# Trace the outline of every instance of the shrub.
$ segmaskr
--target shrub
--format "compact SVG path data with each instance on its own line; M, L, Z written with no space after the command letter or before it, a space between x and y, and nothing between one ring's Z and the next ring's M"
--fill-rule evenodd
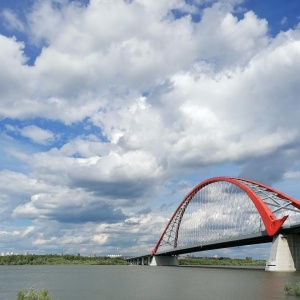
M287 283L286 285L285 283L284 290L287 296L288 295L293 295L293 288L291 284L289 283Z
M25 290L20 290L17 295L17 300L52 300L52 298L48 291L49 290L44 289L40 291L38 291L34 289L29 289L29 291Z
M296 296L299 297L300 295L300 282L298 282L295 286L294 291Z
M284 289L284 290L287 296L288 295L295 295L296 297L300 297L300 282L298 282L294 287L289 283L285 284Z

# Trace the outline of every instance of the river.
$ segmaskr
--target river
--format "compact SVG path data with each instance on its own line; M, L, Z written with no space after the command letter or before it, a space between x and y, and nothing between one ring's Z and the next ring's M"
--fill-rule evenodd
M101 266L70 265L66 266L0 266L0 300L16 300L17 291L22 288L32 288L40 289L47 288L53 296L53 300L184 300L239 300L294 299L300 299L293 296L285 296L284 287L286 283L295 284L300 281L300 273L266 272L262 270L252 269L221 268L185 267L160 267L138 266Z

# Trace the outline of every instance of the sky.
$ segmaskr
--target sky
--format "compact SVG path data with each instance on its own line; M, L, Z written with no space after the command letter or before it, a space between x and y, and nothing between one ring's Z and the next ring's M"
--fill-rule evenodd
M63 253L89 255L136 255L149 253L155 245L170 217L183 198L195 185L208 178L216 176L235 176L255 180L271 186L295 198L300 199L299 181L300 177L300 2L296 0L162 0L0 0L0 225L0 253ZM257 245L240 249L217 250L213 253L218 255L267 258L270 247Z

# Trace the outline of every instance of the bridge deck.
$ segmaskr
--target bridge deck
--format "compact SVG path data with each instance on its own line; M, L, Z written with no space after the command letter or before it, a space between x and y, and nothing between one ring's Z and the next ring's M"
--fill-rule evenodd
M177 255L210 250L225 248L234 247L272 242L273 237L268 235L266 231L262 231L253 234L240 236L241 237L235 237L213 241L208 242L194 245L195 246L181 247L175 248L155 253L155 256L168 256ZM280 229L279 233L285 234L292 233L296 234L300 234L300 224L296 224L292 226L286 226ZM151 256L150 254L141 255L126 260L128 261L132 260L137 259L147 258Z
M262 231L253 234L230 238L217 240L199 244L193 246L183 247L174 248L166 251L156 252L155 256L177 255L196 252L218 249L241 246L258 244L272 242L273 237L268 235L266 231ZM300 233L300 224L296 224L292 226L287 226L280 229L278 233L296 233L296 234Z
M272 242L273 237L269 236L265 231L261 232L244 236L224 239L219 239L221 240L207 242L205 243L197 244L193 246L184 247L180 247L160 252L156 252L155 256L162 256L177 255L189 253L196 252L211 250L216 249L233 247L249 245L256 244Z

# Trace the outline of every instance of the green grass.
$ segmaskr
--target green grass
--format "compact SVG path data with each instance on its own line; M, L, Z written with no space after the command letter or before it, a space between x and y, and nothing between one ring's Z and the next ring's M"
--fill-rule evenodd
M284 289L286 295L290 296L295 295L296 297L300 297L300 282L298 282L294 287L289 283L285 284Z
M293 295L294 291L294 290L291 284L290 283L286 283L288 284L285 284L284 289L286 295Z
M218 258L197 257L193 257L195 258L180 258L179 260L179 264L182 265L217 265L238 266L265 266L266 261L264 260L257 260L249 258L243 259L234 259L222 257Z
M17 295L17 300L52 300L52 296L49 293L47 289L44 289L40 291L33 289L25 290L27 289L23 289L19 291Z
M294 292L297 297L300 297L300 282L299 282L295 285L294 290Z

